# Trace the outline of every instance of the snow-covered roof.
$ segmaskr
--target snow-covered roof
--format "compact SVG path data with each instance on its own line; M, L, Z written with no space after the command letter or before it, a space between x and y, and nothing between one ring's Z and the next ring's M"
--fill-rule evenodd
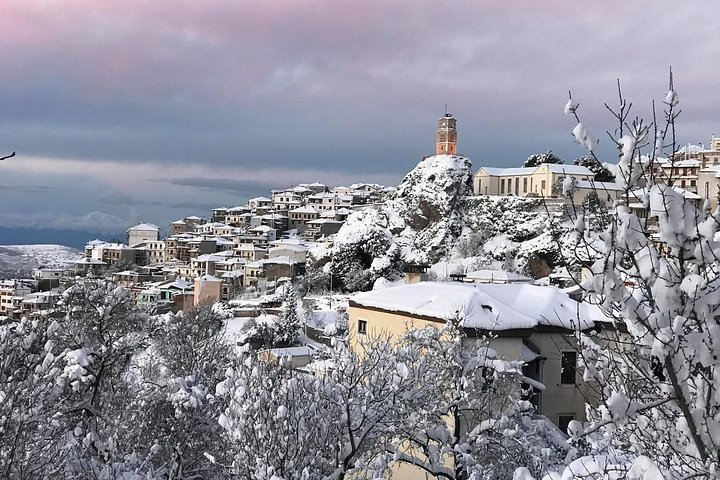
M473 280L492 282L503 282L507 283L514 282L533 282L532 278L512 272L510 272L499 270L494 270L483 269L469 272L465 275L465 278Z
M623 189L620 185L614 182L603 182L591 181L579 180L575 182L577 188L586 189L594 189L600 191L622 191Z
M183 279L176 279L176 280L162 284L158 287L163 288L171 288L185 290L183 289L193 288L193 284Z
M261 197L256 197L249 200L249 202L272 202L272 200L266 197L260 196Z
M309 199L334 198L337 196L336 195L335 193L327 192L322 192L320 193L316 193L310 196Z
M159 230L159 227L151 223L142 223L135 226L129 228L128 231L134 231L141 230L139 231L154 230Z
M202 254L192 259L193 262L218 262L223 260L227 257L225 255L211 254Z
M309 347L305 346L295 346L297 347L274 348L266 350L276 357L286 357L291 356L295 357L304 356L311 356L315 351Z
M277 229L275 229L269 226L265 225L260 225L249 230L249 231L254 232L259 232L266 233L272 231L277 231Z
M678 194L682 196L688 200L698 200L702 198L699 195L677 186L673 185L671 188ZM640 200L644 199L648 194L648 189L645 187L633 190L630 194L633 197Z
M682 147L677 150L676 154L694 154L703 153L709 151L704 145L690 144L690 143Z
M304 206L291 210L290 209L290 213L305 214L305 213L310 214L315 214L319 213L319 211L313 207L309 206Z
M268 249L270 253L284 250L288 250L296 252L306 252L310 249L306 245L297 243L298 244L290 243L282 243L276 244L278 243L273 242L273 246Z
M236 278L243 277L245 272L238 270L234 271L231 271L225 272L220 276L223 278Z
M485 171L484 172L491 176L511 176L530 175L534 173L537 167L521 167L509 168L487 167L482 167L478 173Z
M295 259L288 256L278 256L268 259L261 260L265 264L280 264L293 265L302 262L300 262Z
M204 275L198 278L199 281L204 282L222 282L222 280L212 275Z
M351 298L351 306L361 306L434 318L442 322L459 314L463 317L462 325L467 328L492 330L530 329L542 325L572 329L593 327L595 320L604 320L602 312L595 306L575 301L555 287L544 287L526 284L476 284L432 282L421 282L357 294Z
M236 247L236 250L243 251L248 251L265 250L265 248L263 248L255 244L251 243L243 243Z
M716 178L720 178L720 165L714 165L701 169L700 172L710 173L714 173Z
M84 257L72 263L80 265L106 265L106 262L99 260L91 258Z
M578 165L552 164L541 164L538 168L542 167L543 165L547 166L550 171L554 173L566 174L571 175L585 175L594 176L594 173L586 167Z
M233 258L228 258L221 261L217 262L217 265L225 265L230 266L239 264L243 264L247 263L247 259L240 257L231 257Z
M321 224L341 224L345 222L341 221L340 221L328 219L316 219L318 220L314 220L306 222L308 224L318 225Z
M702 164L699 160L693 159L685 159L687 160L682 160L671 162L664 164L664 166L676 168L691 168L698 167Z
M227 209L228 212L243 212L248 209L248 207L244 205L242 206L235 206Z

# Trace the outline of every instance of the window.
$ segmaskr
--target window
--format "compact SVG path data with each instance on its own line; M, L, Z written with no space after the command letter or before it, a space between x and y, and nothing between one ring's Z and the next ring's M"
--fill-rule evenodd
M543 193L545 191L546 187L546 180L541 180L541 193Z
M577 352L573 351L562 352L560 383L563 384L575 384L576 371L577 361Z
M358 333L361 334L366 334L367 332L367 321L365 320L359 319L358 322Z
M500 182L500 194L502 194L504 193L505 185L505 179L501 179Z
M527 177L524 177L523 180L523 192L526 193L527 193L528 189L528 181Z
M558 428L563 432L567 434L567 430L570 422L574 419L574 415L560 415L558 419Z

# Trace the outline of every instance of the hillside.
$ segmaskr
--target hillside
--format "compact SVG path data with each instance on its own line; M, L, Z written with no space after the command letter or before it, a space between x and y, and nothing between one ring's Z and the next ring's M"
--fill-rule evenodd
M70 247L59 245L38 244L34 245L0 245L0 279L7 278L18 278L30 276L32 269L42 266L49 267L62 267L70 265L72 261L76 260L82 255L81 251Z
M524 272L539 277L548 275L557 259L557 243L550 234L550 221L545 207L539 199L516 197L472 196L472 166L469 158L458 156L440 155L425 158L406 176L398 187L394 198L382 204L354 212L339 232L332 248L320 248L313 252L316 268L325 268L349 290L367 290L380 277L391 279L398 276L402 263L452 264L450 273L488 267Z

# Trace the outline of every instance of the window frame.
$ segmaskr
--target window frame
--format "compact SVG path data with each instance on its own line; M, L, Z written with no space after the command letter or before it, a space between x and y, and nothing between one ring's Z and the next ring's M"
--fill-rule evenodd
M358 319L357 332L359 334L366 335L367 331L368 321L363 319Z
M576 379L577 379L578 352L574 350L570 350L566 351L561 351L560 385L576 385L577 383ZM570 355L574 360L574 364L570 366ZM571 371L565 371L571 367ZM572 375L572 381L570 381L570 375Z

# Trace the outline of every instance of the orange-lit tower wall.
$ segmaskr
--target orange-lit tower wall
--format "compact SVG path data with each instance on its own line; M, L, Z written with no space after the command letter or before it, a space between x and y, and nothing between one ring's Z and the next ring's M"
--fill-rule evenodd
M436 155L457 155L457 139L456 120L451 114L447 113L442 117L440 118L437 132L436 147Z

